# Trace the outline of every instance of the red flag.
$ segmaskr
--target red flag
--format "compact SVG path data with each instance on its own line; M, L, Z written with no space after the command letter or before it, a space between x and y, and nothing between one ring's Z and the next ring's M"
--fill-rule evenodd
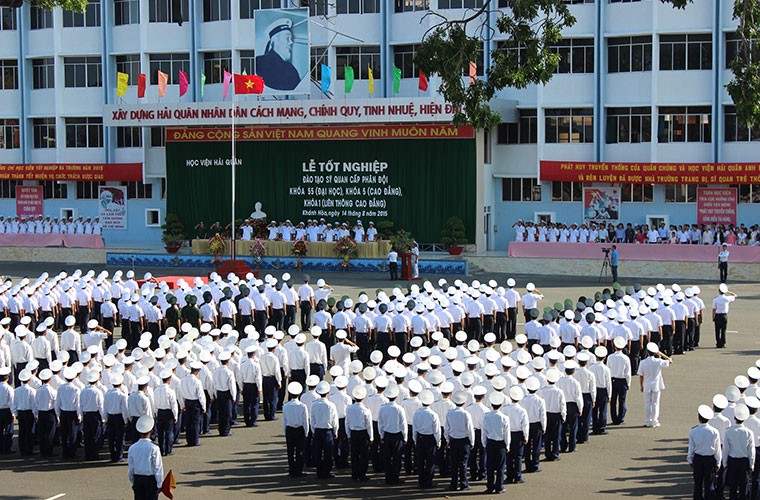
M427 91L428 89L428 81L427 77L424 72L421 69L419 72L419 81L418 86L419 90L423 91Z
M146 86L146 75L144 74L139 74L138 77L138 92L137 94L138 98L144 98L145 94Z
M171 500L175 497L173 495L173 491L176 487L176 482L172 470L169 470L162 484L161 493Z
M234 74L234 85L236 94L262 94L264 90L264 80L262 77L255 75L248 75Z
M187 76L183 71L179 71L179 93L180 97L181 97L187 93L189 86L189 82Z

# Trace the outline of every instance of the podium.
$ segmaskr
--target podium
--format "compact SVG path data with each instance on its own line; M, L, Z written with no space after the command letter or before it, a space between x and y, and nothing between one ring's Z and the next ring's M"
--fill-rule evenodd
M418 280L421 278L417 277L418 278L413 277L413 269L412 260L413 254L410 252L399 252L399 258L401 263L400 276L400 280Z
M245 261L239 260L224 260L216 268L216 272L221 276L226 278L229 273L233 273L239 278L245 280L247 273L252 272L258 279L258 271L252 271L249 265L246 264Z

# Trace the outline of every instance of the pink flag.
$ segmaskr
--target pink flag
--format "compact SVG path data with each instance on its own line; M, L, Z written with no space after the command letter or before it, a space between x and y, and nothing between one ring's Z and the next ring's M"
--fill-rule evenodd
M181 97L187 93L189 86L189 84L187 76L183 71L179 71L179 93L180 97Z
M233 75L225 70L223 76L223 99L227 98L229 88L233 78Z

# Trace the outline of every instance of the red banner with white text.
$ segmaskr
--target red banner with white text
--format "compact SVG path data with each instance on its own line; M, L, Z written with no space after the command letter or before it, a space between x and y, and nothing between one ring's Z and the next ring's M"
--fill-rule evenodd
M89 164L0 164L0 180L6 180L71 181L76 182L87 181L142 181L142 163Z

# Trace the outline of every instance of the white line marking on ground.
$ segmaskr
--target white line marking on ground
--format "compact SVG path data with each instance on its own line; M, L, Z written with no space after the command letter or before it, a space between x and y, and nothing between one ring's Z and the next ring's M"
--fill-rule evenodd
M45 500L55 500L62 497L66 496L66 494L65 493L61 493L54 496L48 498Z

